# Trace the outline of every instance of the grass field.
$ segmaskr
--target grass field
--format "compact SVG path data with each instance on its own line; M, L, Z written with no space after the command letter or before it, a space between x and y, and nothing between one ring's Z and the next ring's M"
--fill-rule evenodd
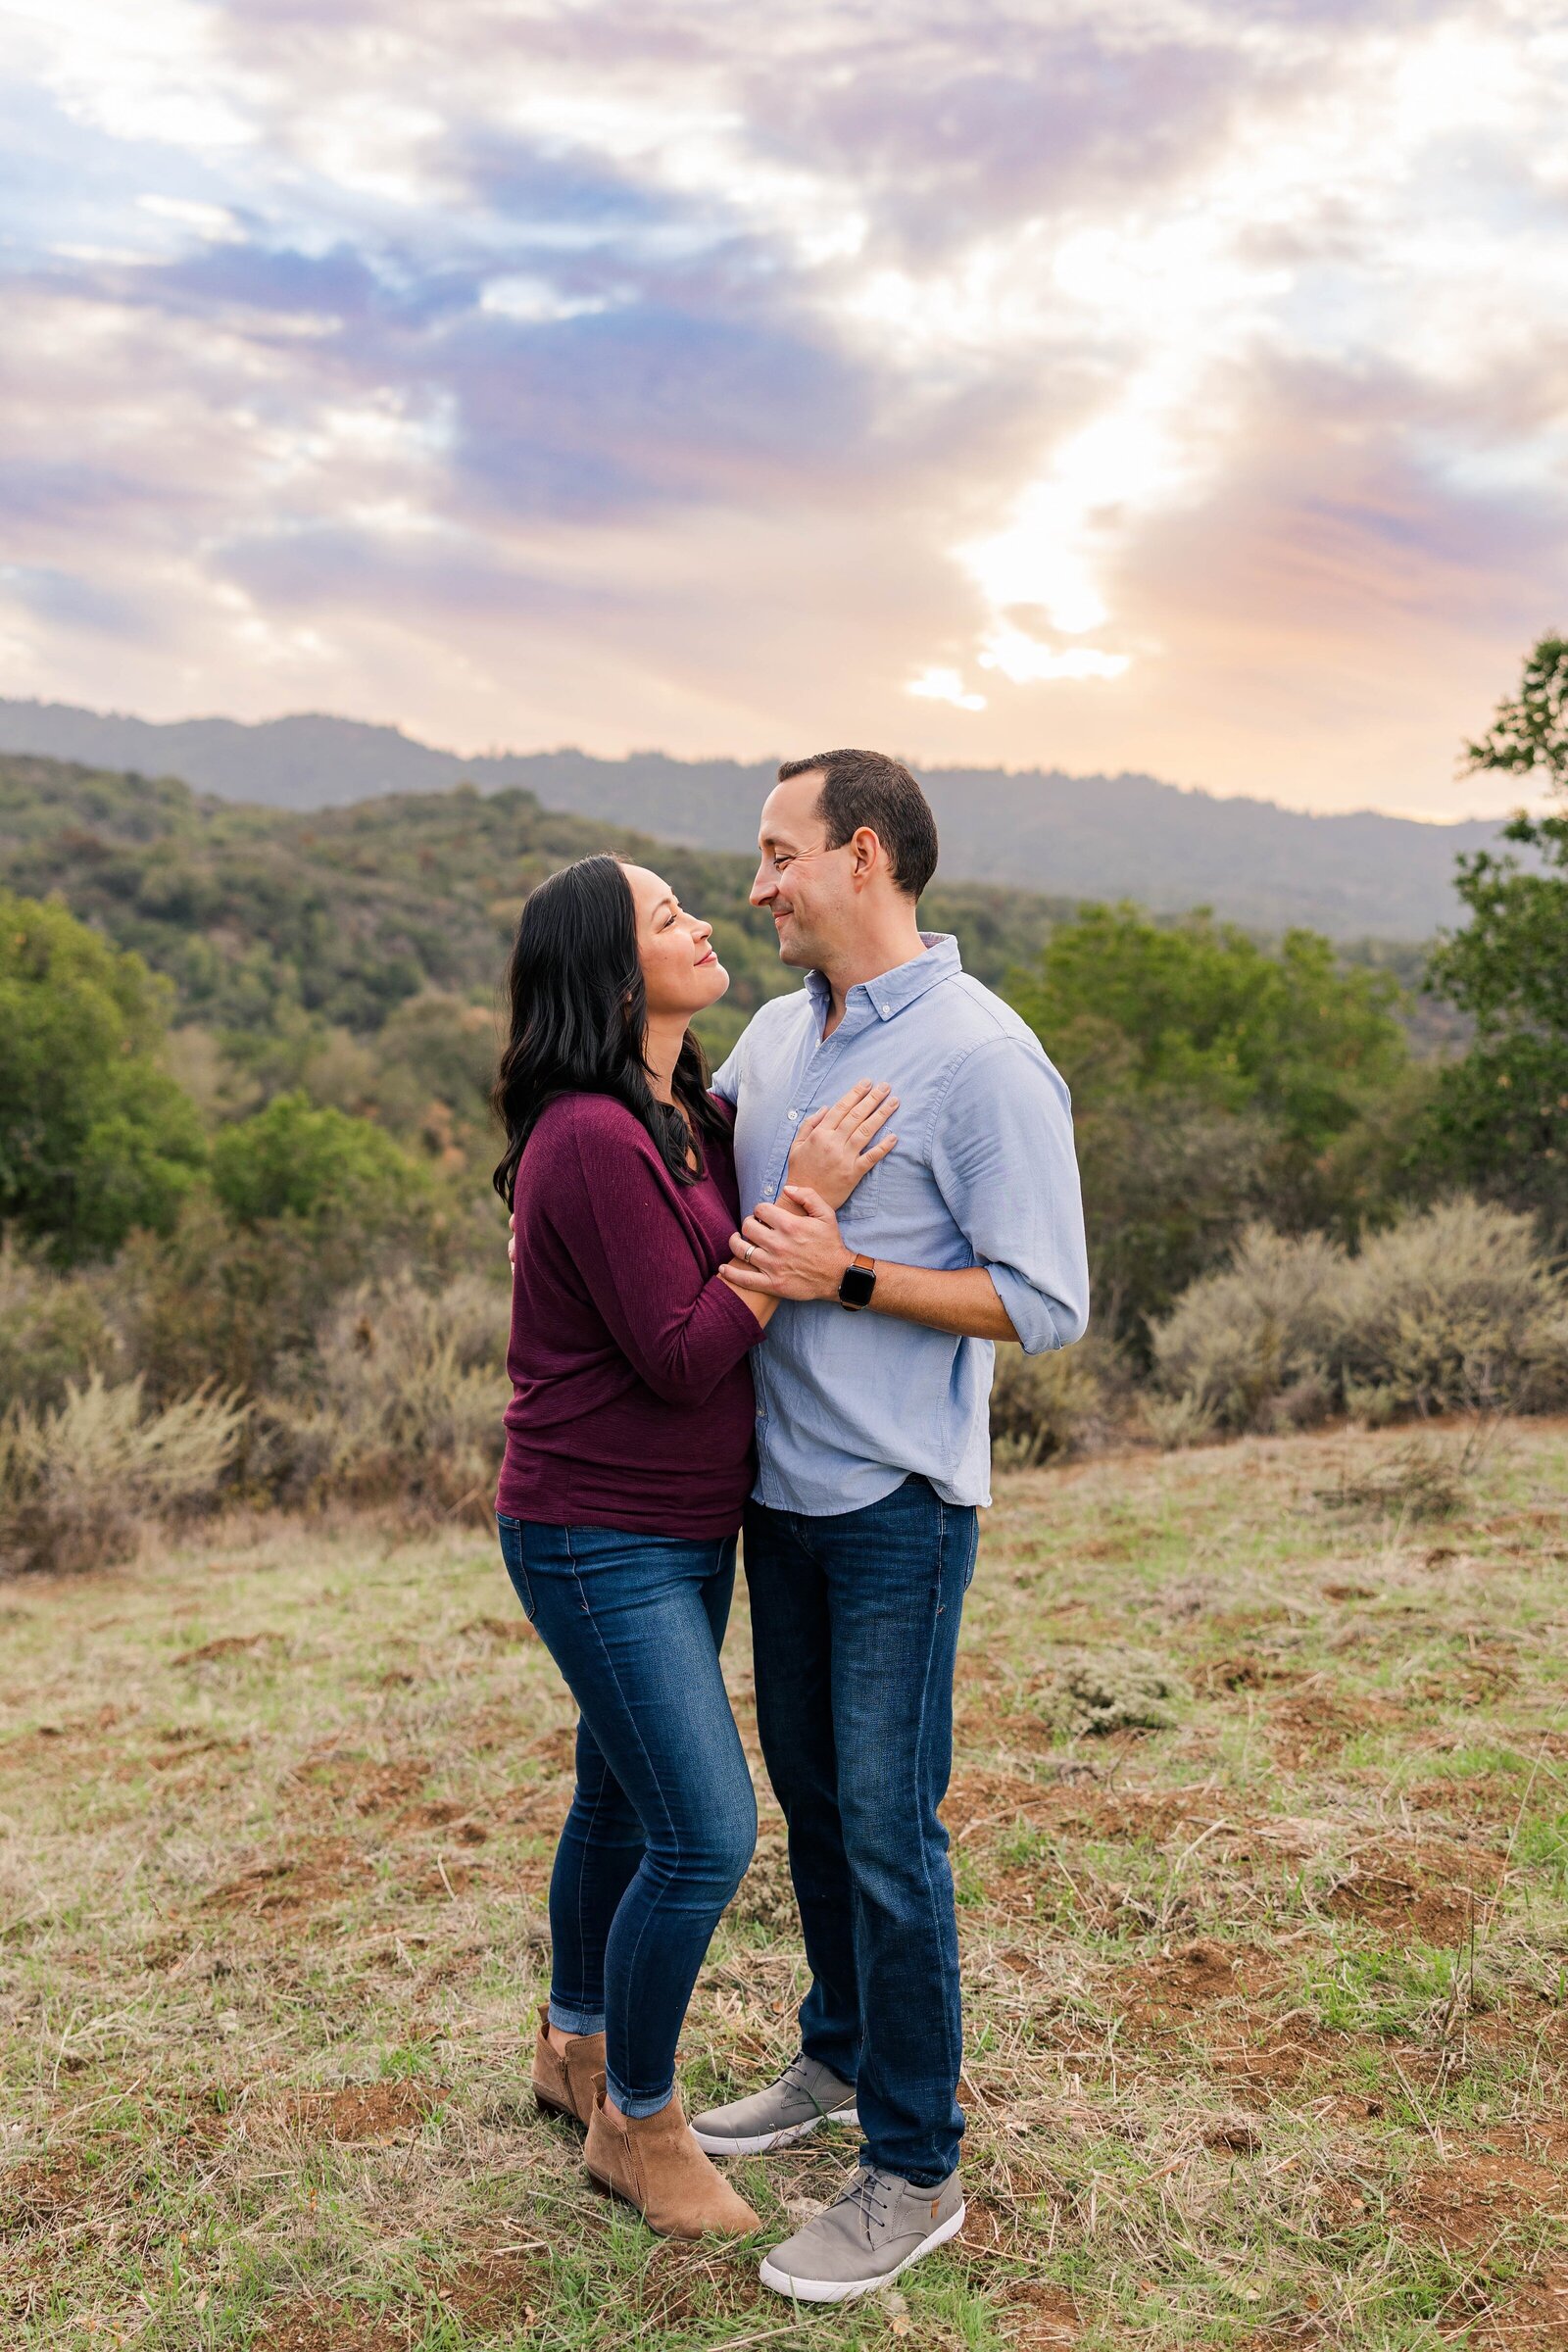
M1500 1428L1452 1516L1426 1520L1398 1433L1254 1441L1192 1454L1114 1456L1001 1482L967 1613L950 1820L965 1947L969 2221L961 2241L869 2305L800 2315L756 2283L757 2251L678 2247L586 2191L575 2131L535 2117L526 2062L547 1964L543 1888L567 1788L571 1710L481 1531L401 1534L392 1522L229 1521L120 1572L0 1587L0 2297L5 2347L252 2347L254 2352L460 2352L460 2347L933 2346L1484 2346L1530 2352L1568 2343L1568 1425ZM683 2080L693 2104L754 2084L790 2054L803 1972L766 1797L760 1861L710 1951L683 2042ZM831 2193L855 2148L842 2132L742 2172L774 2235ZM736 1706L751 1738L745 1613L727 1653Z

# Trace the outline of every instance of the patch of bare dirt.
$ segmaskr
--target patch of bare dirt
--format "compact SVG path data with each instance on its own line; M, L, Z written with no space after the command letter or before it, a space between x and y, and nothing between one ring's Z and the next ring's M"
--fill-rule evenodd
M496 1823L514 1827L558 1829L570 1795L558 1778L552 1777L503 1792L487 1809Z
M524 1753L562 1773L574 1773L576 1735L575 1725L563 1725L529 1742L524 1749Z
M1298 1683L1302 1678L1299 1670L1287 1667L1278 1660L1251 1650L1246 1650L1201 1663L1195 1671L1194 1680L1197 1689L1207 1695L1220 1695Z
M495 1644L506 1646L526 1643L537 1639L534 1629L525 1615L519 1611L515 1619L506 1619L494 1616L481 1616L466 1624L460 1631L463 1638L483 1640Z
M1007 2341L1021 2352L1066 2352L1081 2339L1082 2327L1072 2295L1064 2288L1044 2282L1025 2281L1010 2289L1001 2317Z
M1281 1763L1294 1768L1322 1762L1342 1749L1347 1741L1361 1732L1383 1729L1404 1722L1404 1709L1395 1702L1369 1698L1353 1698L1320 1690L1298 1691L1270 1705L1265 1719Z
M514 1697L489 1699L470 1716L465 1743L480 1754L504 1747L528 1755L539 1755L554 1751L557 1742L565 1742L565 1753L568 1759L574 1742L574 1732L565 1728L539 1738L534 1734L539 1712L536 1705L522 1705Z
M365 1882L362 1869L344 1844L322 1841L288 1858L258 1863L210 1891L199 1907L266 1919L295 1919L335 1905L361 1889Z
M1212 2004L1230 1999L1254 1997L1270 1988L1280 1976L1280 1963L1271 1955L1254 1947L1228 1945L1209 1938L1199 1938L1177 1947L1154 1962L1120 1971L1115 1982L1115 2000L1131 2024L1142 2030L1160 2033L1184 2026Z
M34 1748L49 1752L56 1751L58 1743L85 1740L111 1728L121 1720L121 1709L106 1704L89 1717L75 1718L66 1722L45 1721L2 1743L8 1756ZM87 1768L87 1759L79 1753L73 1757L73 1770L79 1771ZM20 1691L12 1694L12 1703L24 1703L32 1694Z
M155 1971L174 1969L187 1957L192 1947L189 1936L183 1930L171 1930L152 1936L142 1945L140 1955L144 1968Z
M357 1752L341 1752L330 1744L305 1757L289 1777L289 1792L297 1810L318 1806L368 1817L407 1802L422 1787L430 1768L426 1759L416 1756L390 1763Z
M0 2218L7 2230L56 2226L85 2208L91 2196L94 2174L85 2167L79 2151L71 2150L60 2155L28 2161L0 2172Z
M1359 1857L1354 1869L1327 1897L1325 1907L1337 1916L1353 1917L1401 1939L1414 1938L1435 1944L1453 1944L1465 1940L1473 1927L1483 1931L1505 1868L1500 1857L1486 1851L1437 1840L1426 1843L1400 1840Z
M438 2284L441 2295L468 2330L481 2333L514 2331L535 2326L539 2311L547 2306L551 2293L549 2272L538 2256L528 2252L503 2250L472 2255Z
M466 1806L451 1800L432 1800L410 1808L400 1815L394 1826L397 1831L408 1833L431 1830L443 1830L449 1832L454 1841L465 1846L477 1846L488 1842L490 1832L483 1824L472 1819Z
M336 2142L357 2143L388 2140L416 2128L445 2101L444 2091L407 2082L345 2086L332 2091L299 2091L283 2100L280 2112L289 2121Z
M264 1632L245 1636L233 1635L216 1638L207 1642L176 1654L170 1662L172 1667L188 1667L234 1657L269 1646L282 1647L282 1638L274 1633Z
M1134 1788L1117 1790L1103 1785L1099 1773L1039 1782L1004 1773L980 1770L956 1775L942 1806L943 1819L956 1838L969 1838L985 1827L1002 1830L1020 1821L1081 1835L1109 1838L1142 1838L1157 1841L1190 1825L1206 1827L1215 1817L1212 1799L1168 1791Z
M231 1758L249 1753L252 1745L250 1739L205 1734L192 1727L182 1727L158 1734L161 1746L145 1759L153 1771L165 1772L183 1768L195 1761L209 1757Z
M1510 1829L1518 1816L1520 1782L1511 1775L1466 1774L1462 1777L1450 1777L1408 1783L1401 1791L1403 1800L1412 1812L1435 1814Z
M1486 2248L1537 2219L1568 2219L1568 2188L1557 2172L1520 2154L1470 2152L1429 2167L1406 2181L1391 2209L1391 2218L1400 2233L1467 2253Z
M1568 2339L1568 2264L1559 2259L1544 2266L1533 2277L1498 2292L1496 2301L1465 2340L1478 2352L1561 2352Z
M408 1884L408 1892L416 1900L453 1899L471 1888L481 1879L482 1871L472 1865L438 1857L434 1867L423 1870ZM526 1874L519 1874L519 1883L526 1884Z
M361 2306L315 2301L294 2304L266 2321L251 2342L251 2352L404 2352L407 2336L385 2317Z
M1410 1688L1413 1698L1425 1705L1489 1704L1517 1684L1520 1678L1519 1652L1509 1643L1473 1644L1452 1666L1426 1671L1413 1678Z

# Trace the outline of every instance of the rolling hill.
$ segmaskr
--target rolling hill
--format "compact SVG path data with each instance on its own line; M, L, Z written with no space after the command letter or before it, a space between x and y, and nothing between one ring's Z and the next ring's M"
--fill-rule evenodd
M923 769L942 835L944 879L1018 886L1068 899L1131 897L1162 913L1205 904L1223 917L1265 932L1302 923L1340 939L1422 940L1459 915L1451 885L1455 855L1491 844L1499 830L1490 819L1441 826L1368 812L1311 816L1259 799L1222 799L1138 774L1072 776L1057 770ZM162 724L57 704L0 700L0 752L38 754L98 768L178 777L200 792L297 812L326 810L388 795L440 793L468 778L485 794L521 789L552 808L698 849L745 854L753 844L757 810L772 776L772 762L681 761L651 751L609 761L572 750L466 758L417 742L396 728L309 713L249 725L220 717Z

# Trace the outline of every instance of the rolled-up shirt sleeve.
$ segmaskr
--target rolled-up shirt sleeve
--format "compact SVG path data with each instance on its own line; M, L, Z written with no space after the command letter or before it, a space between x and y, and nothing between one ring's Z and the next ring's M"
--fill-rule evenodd
M947 1205L979 1264L985 1266L1026 1353L1035 1354L1072 1344L1084 1334L1089 1320L1089 1275L1080 1185L1067 1087L1044 1054L1013 1037L1003 1036L974 1048L961 1062L937 1107L930 1148L932 1169Z

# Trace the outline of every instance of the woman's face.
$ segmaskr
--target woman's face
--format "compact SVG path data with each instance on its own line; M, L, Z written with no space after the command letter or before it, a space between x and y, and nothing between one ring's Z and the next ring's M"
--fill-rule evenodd
M683 910L666 881L651 871L631 863L622 867L634 900L639 956L650 1016L691 1016L723 996L730 977L710 948L711 925Z

